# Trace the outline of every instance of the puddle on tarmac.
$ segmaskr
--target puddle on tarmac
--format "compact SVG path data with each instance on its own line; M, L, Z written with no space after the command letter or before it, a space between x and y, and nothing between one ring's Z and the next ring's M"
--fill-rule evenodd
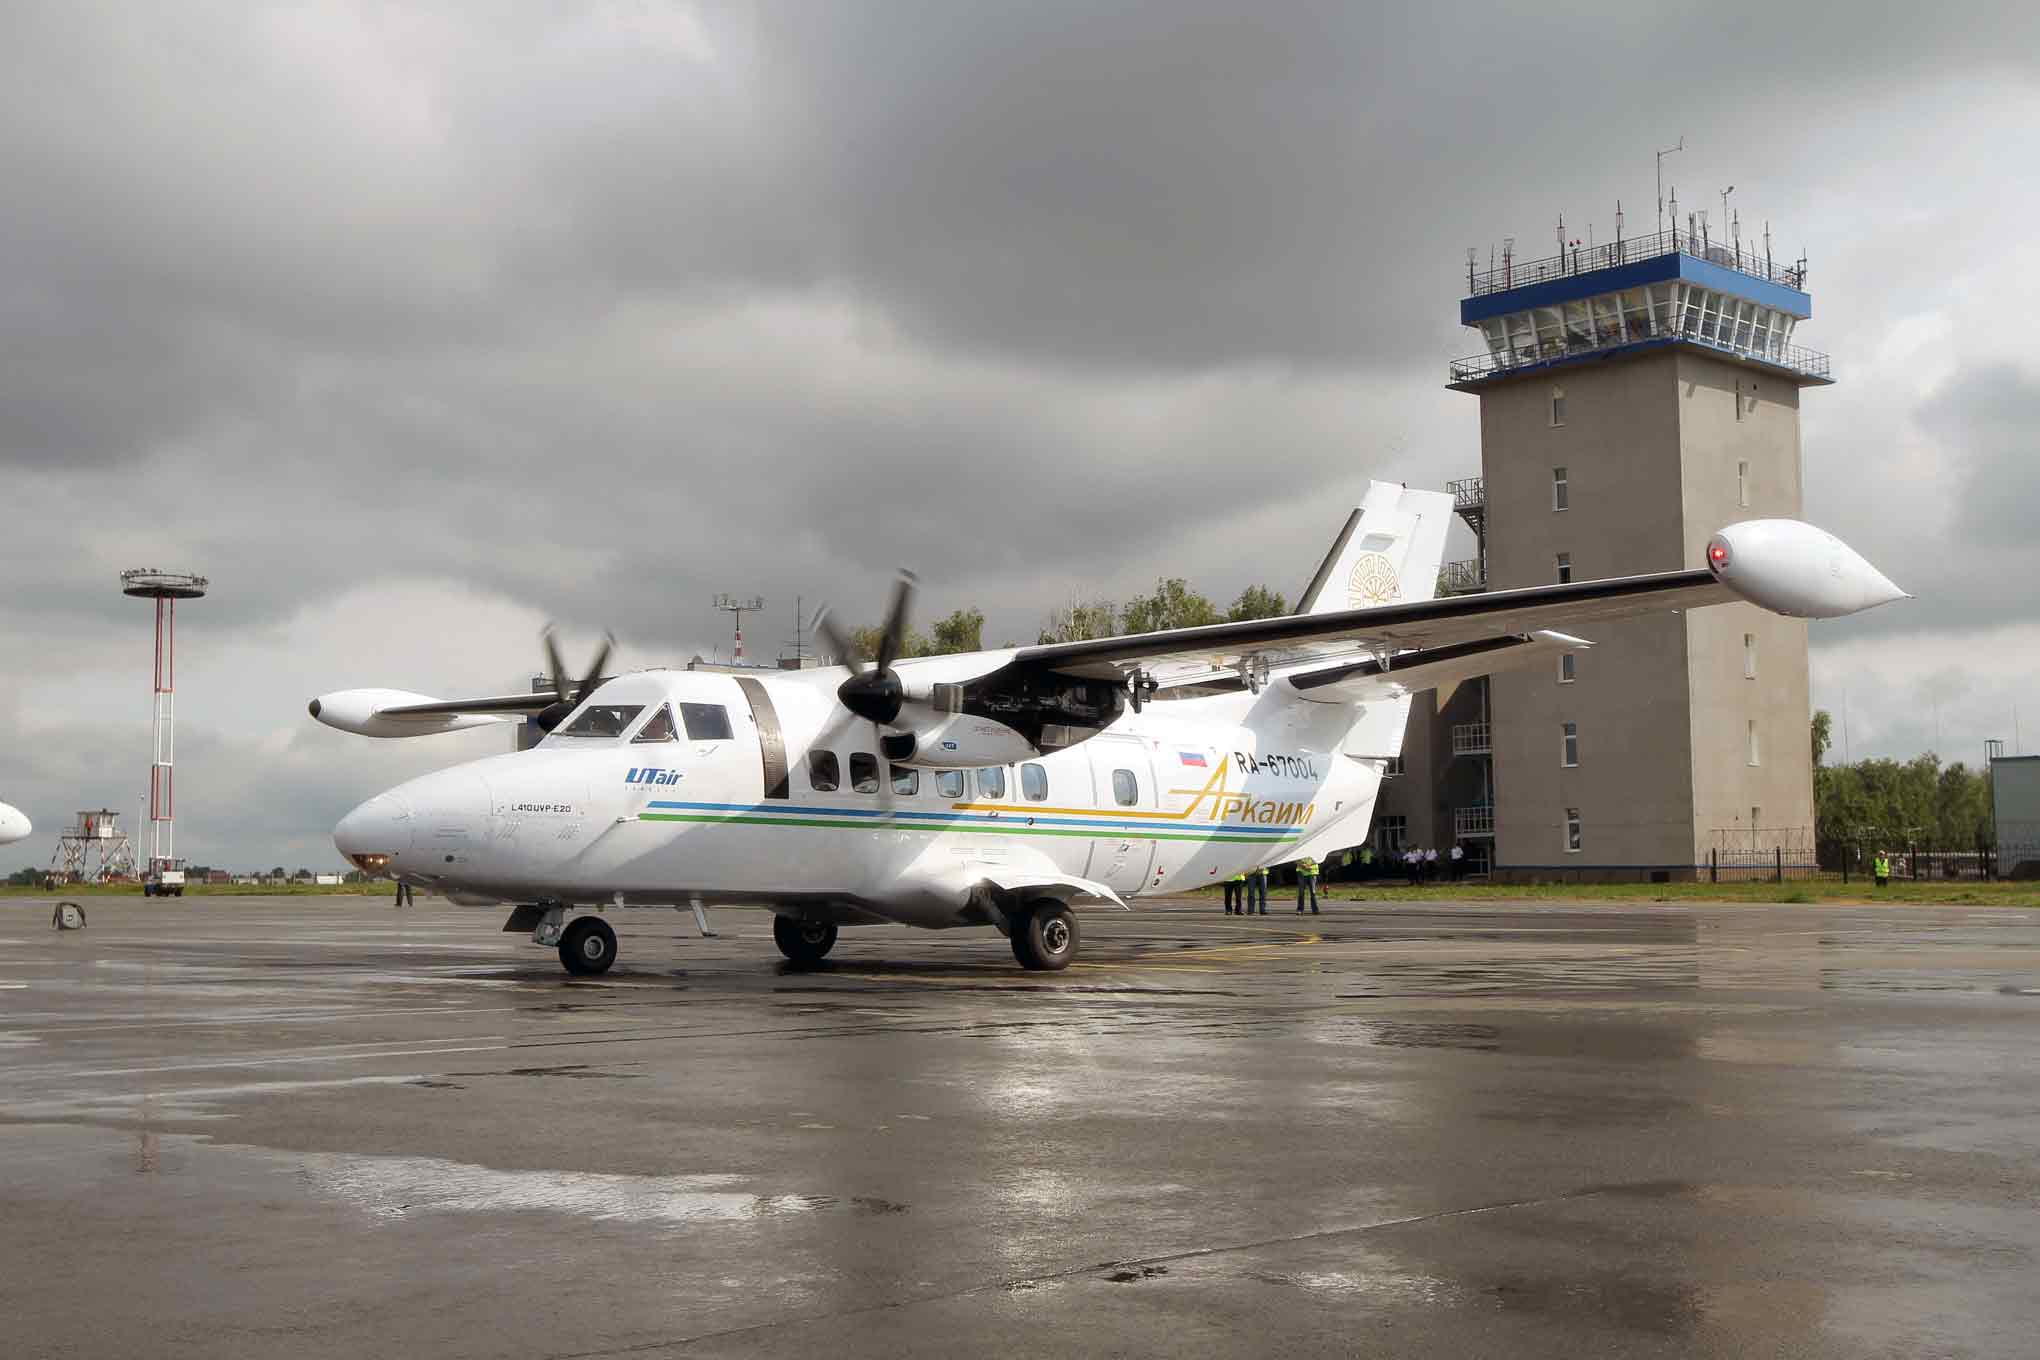
M570 1215L600 1222L684 1224L751 1221L809 1213L839 1206L835 1197L799 1194L760 1194L740 1189L747 1177L723 1174L645 1176L562 1170L507 1171L433 1158L319 1154L296 1155L298 1180L314 1192L339 1200L373 1217L399 1219L426 1213L538 1212Z

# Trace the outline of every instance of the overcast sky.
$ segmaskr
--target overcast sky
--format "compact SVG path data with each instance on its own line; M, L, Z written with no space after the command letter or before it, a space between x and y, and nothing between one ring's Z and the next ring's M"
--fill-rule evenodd
M329 828L358 799L425 768L507 747L507 731L373 743L310 722L310 695L365 684L468 694L522 686L547 619L566 627L573 659L613 628L629 665L662 664L729 644L714 592L764 594L754 653L790 637L796 595L873 616L896 564L921 572L923 620L964 604L986 609L989 640L1030 639L1046 608L1079 592L1122 598L1167 572L1221 598L1257 581L1295 594L1370 475L1429 487L1479 471L1477 401L1442 388L1447 362L1480 346L1456 321L1466 249L1513 235L1536 255L1561 211L1574 232L1650 229L1655 149L1688 209L1732 183L1748 236L1768 218L1781 256L1807 253L1815 314L1795 339L1833 355L1837 384L1805 395L1806 509L1922 598L1814 631L1814 702L1846 715L1850 754L1979 756L1991 735L2040 751L2039 491L2039 25L2032 5L1558 4L1502 14L1475 6L1030 4L177 4L13 0L0 19L0 797L30 812L39 836L0 852L0 871L48 861L57 828L78 807L136 808L148 766L149 609L116 588L130 565L206 572L214 593L179 616L179 851L217 864L338 867Z

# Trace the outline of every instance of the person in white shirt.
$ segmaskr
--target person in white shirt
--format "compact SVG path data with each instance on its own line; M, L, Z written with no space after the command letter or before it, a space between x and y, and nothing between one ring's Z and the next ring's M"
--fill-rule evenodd
M1461 881L1464 865L1464 848L1459 844L1455 843L1450 850L1450 860L1451 878L1455 883Z

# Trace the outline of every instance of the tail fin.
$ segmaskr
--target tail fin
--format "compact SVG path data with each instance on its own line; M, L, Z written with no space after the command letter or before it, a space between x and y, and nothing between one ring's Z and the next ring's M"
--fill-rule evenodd
M1372 481L1361 506L1354 511L1302 597L1298 612L1308 614L1335 612L1374 605L1427 600L1434 596L1454 503L1446 493L1410 490L1395 484Z
M1453 497L1441 492L1413 491L1395 484L1372 481L1361 506L1355 509L1300 600L1299 613L1327 613L1385 604L1422 601L1434 598L1453 510ZM1385 760L1401 753L1412 699L1405 693L1358 703L1342 747L1348 755Z

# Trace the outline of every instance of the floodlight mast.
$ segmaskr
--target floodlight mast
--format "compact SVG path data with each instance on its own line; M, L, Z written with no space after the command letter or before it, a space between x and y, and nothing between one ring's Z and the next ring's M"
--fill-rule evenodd
M174 846L174 654L175 605L178 600L203 598L210 583L204 576L136 568L120 573L124 595L152 599L155 606L155 637L151 761L148 800L150 850L145 879L175 867Z
M758 596L739 597L728 594L719 594L713 598L713 607L720 611L733 613L735 622L735 631L733 661L740 666L744 661L743 638L741 627L742 615L746 612L761 612L765 606L765 600Z

